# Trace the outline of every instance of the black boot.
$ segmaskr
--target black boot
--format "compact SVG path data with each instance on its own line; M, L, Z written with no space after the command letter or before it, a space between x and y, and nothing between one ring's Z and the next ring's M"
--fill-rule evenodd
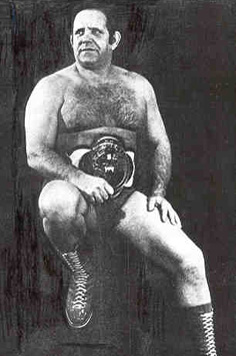
M67 265L70 269L72 273L69 285L68 293L66 302L66 306L65 310L67 319L70 326L76 328L81 328L87 325L92 317L92 306L93 292L94 282L89 263L89 261L82 264L79 257L78 253L76 250L72 252L63 253L62 256Z
M213 310L211 304L205 304L207 305L195 306L197 307L186 308L186 315L185 313L187 319L188 329L190 332L190 336L193 341L193 349L189 356L217 356L216 348L215 343L214 326L213 315Z

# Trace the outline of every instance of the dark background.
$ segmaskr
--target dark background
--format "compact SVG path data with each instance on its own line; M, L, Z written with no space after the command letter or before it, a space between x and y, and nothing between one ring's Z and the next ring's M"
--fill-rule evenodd
M118 2L117 18L123 34L123 42L116 51L114 62L119 65L138 72L148 78L153 85L172 146L173 158L173 173L168 192L168 197L180 214L185 230L204 251L216 315L217 344L222 356L232 356L236 354L235 325L236 306L235 209L236 204L235 195L235 76L236 54L235 48L236 4L232 1L159 0L154 2ZM60 318L62 299L61 295L63 270L49 253L43 250L37 211L37 201L40 179L27 168L24 151L25 147L23 123L25 104L36 82L44 76L73 62L73 58L69 43L69 22L68 11L72 1L22 1L0 1L0 49L1 71L0 91L1 95L0 126L1 143L0 210L0 332L1 344L0 355L12 355L30 348L37 341L49 337L36 332L46 326L62 337L66 337L57 325L63 322ZM60 351L45 351L39 355L61 355ZM46 266L47 273L41 271Z

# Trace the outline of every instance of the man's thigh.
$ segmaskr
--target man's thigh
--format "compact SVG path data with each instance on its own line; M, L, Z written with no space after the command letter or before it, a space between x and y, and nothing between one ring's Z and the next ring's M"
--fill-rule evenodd
M86 224L87 230L89 232L106 232L111 230L120 220L124 214L121 210L121 207L134 190L132 189L124 189L122 193L117 197L113 199L112 198L102 204L98 204L94 205L88 202L78 188L68 182L61 180L53 180L44 183L39 199L39 208L41 217L57 216L66 220L72 215L82 215Z
M177 265L188 258L197 251L197 247L183 231L181 228L173 225L169 222L162 222L159 211L156 207L151 213L147 209L147 197L143 194L137 191L135 191L122 207L123 216L116 228L116 230L130 240L135 246L156 263L174 272Z

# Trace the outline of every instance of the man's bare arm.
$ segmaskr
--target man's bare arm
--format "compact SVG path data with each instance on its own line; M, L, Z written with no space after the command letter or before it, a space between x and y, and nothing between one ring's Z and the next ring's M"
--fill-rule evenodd
M146 83L146 93L147 116L148 138L153 150L152 161L152 170L153 178L152 195L165 196L168 183L170 179L171 173L171 149L170 144L158 106L156 100L155 94L152 87L149 83Z
M148 210L151 211L156 207L158 207L161 213L161 217L164 222L168 220L174 225L181 227L181 221L169 202L164 197L166 193L166 189L171 175L171 147L157 103L154 91L151 85L146 81L146 92L147 118L148 138L153 148L152 159L152 165L153 183L150 197L148 197Z
M55 151L55 145L57 136L58 124L58 118L59 112L63 103L63 97L60 89L59 84L53 83L50 79L46 78L37 84L30 97L26 107L25 125L26 133L26 148L28 164L39 173L43 176L52 179L54 178L66 180L70 180L75 172L74 168L68 164L65 159Z
M74 185L82 191L89 201L94 202L101 202L113 194L113 189L104 179L90 176L74 167L68 160L56 152L55 148L58 131L58 119L61 107L64 99L61 84L56 82L54 77L41 80L32 93L26 108L25 126L26 132L26 148L28 164L39 173L43 176L52 179L59 179L67 181Z

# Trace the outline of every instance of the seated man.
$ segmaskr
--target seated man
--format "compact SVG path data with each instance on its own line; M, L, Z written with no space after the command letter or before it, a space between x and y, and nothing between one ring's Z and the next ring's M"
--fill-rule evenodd
M45 232L61 259L66 262L72 272L66 304L66 313L69 325L75 328L83 328L92 318L94 278L91 259L82 251L90 232L100 229L113 229L129 240L158 267L162 267L174 282L179 306L191 324L195 340L195 349L190 355L216 355L214 338L213 313L210 294L205 272L203 253L182 231L179 217L165 197L166 188L170 177L171 163L170 145L158 107L153 89L149 82L140 75L112 65L112 54L118 45L121 37L120 33L114 29L111 15L106 8L91 7L78 11L74 19L71 41L75 59L75 63L68 67L44 78L36 86L31 95L26 108L26 136L28 164L47 179L39 199L39 206ZM145 156L148 170L148 179L152 189L145 195L142 191L142 167Z

